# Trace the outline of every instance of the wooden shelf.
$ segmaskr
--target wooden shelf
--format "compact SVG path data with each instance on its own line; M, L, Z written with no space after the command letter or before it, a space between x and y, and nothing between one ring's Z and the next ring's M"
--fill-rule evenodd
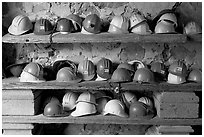
M153 42L160 43L185 43L187 39L187 36L182 34L157 34L143 35L139 35L131 33L127 34L117 34L103 33L90 35L79 33L75 33L67 34L63 35L59 33L55 33L53 36L53 43L95 43L114 42L123 42L123 43L127 42L131 42L150 43L155 43ZM49 35L36 35L33 33L29 33L31 34L20 35L22 36L16 36L8 34L4 35L2 39L3 42L8 43L50 43L49 39Z
M19 89L64 89L83 90L106 90L115 89L113 88L119 85L116 83L110 83L107 81L84 81L79 83L73 84L71 83L50 81L39 83L29 83L19 82L19 79L17 78L8 78L2 80L2 88L3 90L8 89L14 89L12 90ZM152 84L141 84L133 82L130 82L126 83L121 83L121 90L125 90L142 91L155 91L166 92L164 91L172 92L179 91L183 92L187 92L202 91L202 84L192 83L188 83L176 85L174 84L169 84L165 82L164 83Z
M172 126L181 125L202 125L202 118L194 119L162 119L158 117L155 117L151 119L142 119L124 118L116 116L108 116L98 115L94 115L79 117L65 116L67 117L47 117L42 114L38 115L32 116L2 116L2 122L5 123L44 123L42 124L49 123L66 123L85 124L127 124L146 125L174 125Z

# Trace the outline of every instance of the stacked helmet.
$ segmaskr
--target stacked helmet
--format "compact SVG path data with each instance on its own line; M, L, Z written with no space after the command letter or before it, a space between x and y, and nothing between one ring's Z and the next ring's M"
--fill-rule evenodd
M56 81L60 82L64 82L77 83L81 81L81 78L77 77L77 74L69 67L64 67L62 68L57 72Z
M82 25L82 19L79 15L73 14L71 14L67 16L67 19L71 20L74 27L74 32L78 32L81 31Z
M145 104L141 102L137 102L139 101L135 102L130 105L129 112L129 116L132 118L139 118L144 116L147 115L147 109Z
M126 101L128 104L129 106L132 102L133 103L137 101L137 97L131 92L127 91L123 93L124 96Z
M57 60L59 61L55 61L53 65L53 70L56 74L61 68L65 67L69 67L72 71L73 69L73 72L77 72L77 67L75 63L69 60Z
M128 19L122 16L114 16L110 24L108 32L111 33L115 33L119 34L124 33L129 33L128 30L129 26L129 22Z
M170 66L168 71L170 71L168 72L177 76L186 77L187 75L187 68L183 61L174 61Z
M168 78L167 82L171 84L181 84L186 82L186 81L185 77L181 76L178 76L171 73L168 74Z
M111 114L114 115L122 117L128 117L128 116L125 112L125 107L120 101L116 99L111 99L113 100L108 101L105 106L103 113L103 115Z
M149 69L145 68L141 68L139 69L135 72L133 80L140 83L150 83L154 82L154 76L153 71L152 73Z
M95 97L92 93L88 92L84 92L80 94L76 102L76 103L81 102L85 102L89 103L94 104L96 105L96 101Z
M97 16L99 15L93 14L91 14L87 16L83 22L82 34L83 33L89 32L86 34L92 33L90 34L95 34L100 33L101 29L101 19Z
M112 63L109 59L105 58L102 58L98 61L97 66L97 72L98 76L100 76L102 78L106 79L110 79L112 74L113 68Z
M53 27L50 21L46 19L40 18L41 19L37 20L34 26L34 34L39 35L46 35L50 34L53 30Z
M135 72L134 67L130 64L126 62L122 63L120 63L117 68L124 68L132 72Z
M146 21L146 19L140 14L137 13L133 15L130 17L130 29L131 29L141 23Z
M74 27L71 20L64 18L62 18L57 21L57 26L56 31L57 31L63 34L67 34L73 32L74 31Z
M173 24L168 22L163 21L159 21L161 22L158 22L156 26L154 31L156 32L154 33L162 33L160 34L164 33L162 34L169 33L176 33L175 30L175 28Z
M192 82L202 83L202 72L198 69L194 69L189 73L188 80L189 81L194 81Z
M154 105L151 99L147 97L142 97L137 101L140 102L141 102L145 104L151 108L155 107L154 106Z
M10 34L16 35L20 35L26 32L27 32L33 28L32 22L30 20L27 16L21 15L17 15L19 16L16 16L13 20L11 25L9 26L8 31Z
M92 61L86 59L86 60L83 61L79 63L78 67L78 71L81 76L83 80L87 80L88 81L93 79L96 73L95 68L95 67Z
M117 68L113 73L112 77L111 78L111 82L116 82L117 83L124 82L128 82L132 81L131 76L131 74L127 69L123 68Z
M163 22L168 22L172 24L174 24L172 25L176 28L178 26L177 22L177 18L175 14L173 13L166 13L162 15L158 21L158 22L165 21Z
M43 69L41 65L37 63L32 62L28 64L27 64L23 70L23 71L20 76L20 82L40 82L44 81L43 74Z
M202 33L202 29L201 28L196 22L192 21L188 23L187 22L186 26L185 26L183 31L185 31L183 33L188 35L189 34L198 34Z
M67 111L73 110L75 108L76 102L78 98L78 94L74 92L67 92L63 97L62 105L64 110Z

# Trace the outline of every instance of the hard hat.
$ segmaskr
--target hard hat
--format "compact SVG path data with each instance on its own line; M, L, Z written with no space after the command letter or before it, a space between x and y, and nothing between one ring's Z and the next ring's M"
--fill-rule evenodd
M84 92L80 94L76 102L76 103L81 102L86 102L91 103L97 105L96 102L95 96L90 92Z
M147 97L142 97L140 98L139 98L138 102L141 102L145 104L151 108L155 107L154 106L154 105L151 99Z
M44 116L53 117L61 117L68 116L68 113L64 112L61 104L59 104L61 103L51 102L49 103L45 106L43 114Z
M57 26L56 31L60 32L62 34L67 34L73 32L75 29L73 25L71 20L64 18L60 18L57 22Z
M113 68L112 63L109 59L105 58L102 58L98 61L97 66L97 74L102 78L106 79L110 79L113 71Z
M110 81L113 82L117 82L115 83L120 82L128 82L132 81L131 76L131 74L127 69L123 68L117 68L113 73L113 74Z
M141 68L137 70L134 75L133 81L139 82L140 83L144 83L142 82L146 83L150 83L154 82L154 76L153 71L152 73L149 69L145 68Z
M98 98L96 101L96 103L99 105L96 106L97 112L102 113L103 113L105 106L106 105L109 100L110 102L110 98L104 97L100 97L102 98Z
M134 27L143 22L146 22L146 19L144 18L145 17L140 14L136 13L137 14L132 15L129 20L130 20L130 29L134 28Z
M168 78L167 82L171 84L181 84L185 82L186 82L186 81L185 77L182 76L178 76L171 73L168 74Z
M168 71L170 71L168 72L178 76L186 77L187 75L187 66L185 65L183 61L174 61L169 67Z
M9 26L8 31L10 34L16 35L20 35L26 32L27 32L33 28L33 24L32 23L28 17L23 15L20 15L16 16L13 20L11 25Z
M130 64L126 62L122 63L120 63L117 68L124 68L132 72L135 72L134 67Z
M151 63L151 71L154 72L155 76L155 80L161 81L165 79L166 79L167 73L165 65L163 63L156 61L155 61Z
M71 116L75 117L87 115L93 114L97 112L96 107L94 104L86 102L78 102L76 105L76 110L71 113Z
M194 81L192 82L202 83L202 72L198 69L194 69L189 73L188 80L189 81Z
M163 21L168 22L174 25L175 29L178 25L177 22L177 18L175 14L173 13L167 13L163 14L157 22Z
M52 67L54 72L57 74L57 73L60 69L64 67L68 67L76 73L77 71L77 67L75 63L69 60L58 60L54 62L53 67Z
M47 104L51 102L53 103L57 103L60 104L60 102L57 97L53 96L48 96L48 98L47 96L43 102L42 106L43 110Z
M87 16L83 22L83 27L85 30L86 31L90 33L91 33L95 34L100 33L101 29L101 19L97 16L99 15L93 14L91 14Z
M184 28L184 32L183 33L188 35L189 34L201 34L202 33L202 29L201 28L196 22L192 21L188 23L187 23L185 27Z
M82 19L79 15L73 14L71 14L67 16L67 19L71 20L75 30L73 31L76 32L80 32L82 27Z
M106 98L110 98L111 100L111 97L107 95L106 94L104 91L98 91L94 93L95 98L96 100L100 98L104 98L102 97Z
M86 59L86 60L83 61L79 63L78 67L78 71L81 76L83 80L87 80L88 81L93 79L96 73L95 68L95 67L92 61Z
M122 117L128 117L128 116L125 112L125 107L120 101L116 99L111 99L113 100L108 101L105 106L103 113L103 115L111 114L114 115Z
M125 33L129 33L128 30L129 26L129 22L128 19L122 16L114 16L110 24L108 32L111 33L120 33L118 34Z
M63 108L63 110L68 111L73 110L75 108L76 102L78 98L78 94L74 92L70 92L72 91L68 92L63 96L62 104Z
M144 103L140 102L136 101L138 102L131 103L129 110L129 116L132 118L139 118L147 115L147 109Z
M27 72L23 71L22 70L22 74L21 72L19 79L20 79L20 82L43 82L46 80L40 79Z
M137 99L136 95L131 92L127 91L122 93L124 96L129 106L132 102L133 103L137 101Z
M135 26L131 29L131 32L138 34L143 35L151 34L151 31L148 24L146 23L148 22L143 22Z
M37 20L34 26L34 34L39 35L46 35L50 34L53 30L53 27L50 21L46 19L40 18L41 19Z
M58 72L56 77L56 81L60 82L64 82L77 83L81 81L81 78L77 77L76 73L74 73L74 72L71 68L67 67L65 67L61 68Z
M155 33L167 34L168 33L176 33L175 30L174 26L172 26L174 25L168 22L162 21L161 21L159 22L158 22L156 26L154 32L155 30Z

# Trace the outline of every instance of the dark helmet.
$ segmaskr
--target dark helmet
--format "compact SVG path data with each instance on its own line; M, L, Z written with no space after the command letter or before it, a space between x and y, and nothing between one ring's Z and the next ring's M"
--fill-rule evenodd
M79 15L73 14L71 14L67 16L67 19L71 20L74 27L74 32L76 32L81 31L82 25L82 19Z
M193 81L198 83L202 83L202 72L198 69L194 69L189 73L188 80L189 81Z
M160 62L152 62L151 65L151 71L154 72L155 76L155 79L162 80L164 80L167 75L167 73L166 68L164 64Z
M110 60L106 58L103 58L99 60L97 64L97 74L101 77L106 79L110 79L112 74L113 68L111 60Z
M39 35L47 35L51 33L53 29L53 27L50 21L46 19L40 18L42 19L37 20L34 27L34 34Z
M131 79L131 75L129 71L127 69L123 68L117 68L113 73L113 74L111 78L111 82L117 82L115 83L120 82L129 82L133 79Z
M152 73L149 69L145 68L142 68L138 69L135 73L133 80L140 83L146 82L144 83L148 82L146 83L150 83L154 82L154 76L153 71Z
M58 20L57 23L57 27L56 31L61 32L63 34L65 34L73 32L75 30L71 20L64 18L62 18Z
M141 102L136 101L136 102L130 104L129 112L129 116L132 118L136 118L146 116L147 114L147 109L145 104Z
M93 14L91 14L87 16L83 22L83 26L85 30L86 31L90 33L94 33L95 34L100 33L101 29L101 19L97 16L99 15Z
M44 116L53 117L61 117L66 116L69 114L65 112L64 113L62 105L60 103L52 102L51 102L49 103L45 106L43 114Z

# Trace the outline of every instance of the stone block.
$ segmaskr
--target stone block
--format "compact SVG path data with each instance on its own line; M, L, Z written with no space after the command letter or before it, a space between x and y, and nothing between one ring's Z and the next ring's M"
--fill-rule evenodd
M3 123L2 126L3 131L3 135L32 135L32 129L34 128L33 124L9 124L11 123L7 124Z
M191 126L160 126L159 125L158 130L162 135L188 135L193 132L194 132L194 131Z

